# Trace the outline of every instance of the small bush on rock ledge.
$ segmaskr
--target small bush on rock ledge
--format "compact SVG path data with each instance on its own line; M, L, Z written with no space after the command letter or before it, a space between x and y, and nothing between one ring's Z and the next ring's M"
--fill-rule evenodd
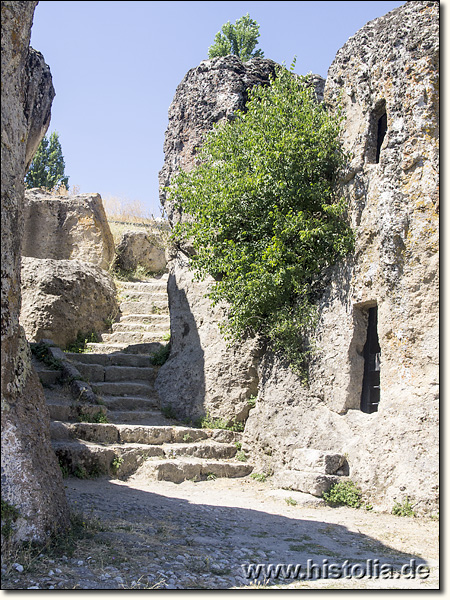
M335 186L340 170L347 160L340 143L341 117L329 114L324 105L318 103L308 77L300 77L281 67L269 86L256 86L250 90L247 112L238 112L230 122L220 122L207 137L201 150L199 167L187 173L181 172L168 190L168 198L179 210L191 216L176 226L174 236L179 243L189 242L193 247L192 266L200 280L210 275L216 279L209 295L214 304L224 301L228 304L228 318L222 329L227 338L236 340L256 331L270 340L274 349L280 351L298 373L305 374L306 363L311 350L307 341L316 319L315 302L323 284L324 270L347 254L353 248L353 234L346 221L344 200L336 197Z

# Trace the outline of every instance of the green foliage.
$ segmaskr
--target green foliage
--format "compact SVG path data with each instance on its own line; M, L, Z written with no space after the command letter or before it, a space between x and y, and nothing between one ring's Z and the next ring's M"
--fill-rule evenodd
M212 418L208 412L206 416L200 419L199 425L201 428L212 429L224 429L236 432L242 432L244 429L244 424L235 420L231 421L221 418Z
M247 456L244 451L240 450L236 455L236 459L239 461L243 462L247 462L248 459Z
M410 502L408 496L401 502L396 502L393 507L392 512L393 515L404 517L405 516L411 517L415 517L416 515L415 511L413 510L413 506Z
M8 539L11 535L13 529L12 524L17 520L20 515L20 513L18 509L2 498L1 501L1 533L3 538Z
M297 505L297 501L291 497L287 497L286 496L285 501L288 505L293 506Z
M173 406L169 404L170 405L166 405L161 408L161 411L164 417L168 419L177 419L177 415L175 410Z
M63 365L61 360L54 358L52 354L49 351L49 346L41 341L42 342L36 343L30 343L30 348L32 353L35 357L46 365L55 370L61 370Z
M253 473L249 476L256 481L261 482L266 482L268 476L262 473Z
M69 190L68 177L64 175L65 165L58 133L54 131L48 139L45 135L40 143L25 178L25 184L27 189L38 187L50 190L62 186Z
M189 240L195 250L191 265L200 280L211 274L216 280L209 295L214 305L225 300L229 307L228 319L221 327L227 339L237 340L257 331L270 341L273 349L281 352L298 374L305 374L307 362L312 349L307 341L316 321L315 302L322 288L325 270L353 249L353 234L346 221L345 201L336 197L335 186L340 170L347 160L340 143L341 117L329 114L323 104L318 104L308 78L295 75L282 66L269 86L255 86L249 93L247 112L237 113L233 121L219 123L207 137L200 153L200 165L189 173L181 172L168 190L169 198L179 210L192 216L176 226L173 239L181 244Z
M111 468L114 473L115 473L118 471L124 460L121 456L115 456L111 462Z
M65 351L67 352L80 353L84 353L88 351L87 343L95 343L99 342L99 338L97 332L92 332L87 334L82 332L78 332L76 339L72 343L68 344Z
M221 30L216 34L213 45L210 46L208 53L208 58L213 58L232 54L237 56L244 62L256 57L265 57L261 49L255 50L256 45L258 44L259 32L259 24L250 18L249 13L238 19L232 25L229 21L223 25Z
M156 366L162 366L168 360L170 353L170 343L169 343L165 345L164 345L157 351L152 354L151 359L152 364Z
M327 503L333 506L339 506L343 505L355 508L360 508L363 504L362 499L362 492L358 486L353 482L349 480L350 481L339 482L333 485L329 491L330 492L324 492L322 496Z
M90 413L82 411L78 414L78 422L95 423L109 423L107 418L103 411L99 410L99 411L94 413Z
M250 409L255 408L256 404L256 398L255 396L251 396L247 399L247 403Z

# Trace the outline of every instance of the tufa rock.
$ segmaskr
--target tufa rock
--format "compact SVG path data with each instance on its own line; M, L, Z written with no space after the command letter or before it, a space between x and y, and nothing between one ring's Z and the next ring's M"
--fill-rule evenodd
M323 99L333 110L340 102L345 115L344 146L353 156L340 186L349 203L349 215L356 235L354 255L329 271L328 284L319 303L319 322L315 338L317 352L311 365L309 390L295 385L289 372L267 359L260 368L260 393L255 411L251 412L245 434L255 443L261 463L267 463L268 452L275 469L284 469L292 448L311 448L347 455L351 478L360 484L374 506L387 510L408 497L419 513L438 509L438 396L439 368L438 208L439 4L434 2L410 2L367 24L343 46L329 70ZM376 315L379 352L380 401L377 411L369 414L360 410L365 364L364 349L368 334L369 309Z
M249 89L256 85L267 85L275 73L276 63L268 59L254 58L243 64L237 56L231 55L202 61L199 66L190 70L178 86L168 114L169 122L165 137L164 145L165 161L159 175L160 193L160 200L171 222L175 222L181 217L166 200L165 187L170 185L172 177L181 170L189 171L195 166L198 150L203 143L204 135L213 128L214 124L225 118L231 120L236 111L245 109Z
M156 234L150 234L146 232L132 231L127 231L124 231L116 248L116 257L114 261L113 267L125 271L133 271L139 266L143 268L146 272L157 273L164 271L167 265L166 253L163 242L160 236Z
M62 348L75 341L78 334L99 333L108 329L111 320L114 319L119 310L114 282L111 276L99 267L79 260L57 260L22 257L22 308L20 320L29 341L36 342L48 338Z
M223 418L229 421L245 421L249 411L248 399L256 393L258 385L257 364L260 353L260 343L258 339L250 338L238 345L229 346L220 331L219 324L223 321L225 313L223 306L212 307L206 295L212 280L208 279L204 282L195 282L188 266L188 261L180 256L170 262L168 289L171 324L171 350L169 360L160 368L156 383L162 406L172 406L179 417L196 419L208 413L212 418Z
M161 368L157 381L157 385L164 404L172 405L180 416L195 418L209 412L211 416L242 421L247 417L249 408L246 400L256 392L258 381L256 369L259 343L255 338L229 347L218 327L225 317L225 307L212 308L209 300L205 297L213 280L195 283L189 269L189 258L175 250L169 263L169 281L168 288L171 322L171 352L169 361ZM197 153L205 134L221 119L232 119L237 110L244 110L250 88L256 85L267 85L275 73L276 63L270 60L255 58L244 64L234 55L204 61L188 72L178 87L169 111L169 124L164 142L165 162L160 174L161 201L172 224L182 217L166 200L164 188L181 168L187 172L195 166Z
M82 194L74 196L59 196L42 189L36 188L25 191L25 229L21 255L30 257L60 260L77 259L97 265L106 270L111 264L114 257L114 243L100 195L96 194Z
M30 33L36 1L22 2L3 1L2 6L2 51L1 56L2 78L1 109L2 115L1 184L1 233L1 390L2 462L1 470L2 500L17 508L19 516L12 526L10 542L14 544L23 541L44 541L53 530L65 528L69 523L68 505L64 494L62 475L50 443L49 418L42 387L32 367L30 350L19 322L21 296L20 277L21 242L23 233L24 175L36 148L49 125L51 105L54 95L50 72L41 54L29 48Z

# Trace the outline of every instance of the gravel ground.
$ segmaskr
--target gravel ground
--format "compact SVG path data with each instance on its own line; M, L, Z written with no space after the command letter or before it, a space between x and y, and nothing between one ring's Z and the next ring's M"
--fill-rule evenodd
M251 479L219 479L194 483L147 482L139 479L124 481L103 479L85 480L72 478L66 480L66 492L82 533L72 544L48 552L24 551L2 565L2 589L72 590L131 589L253 589L257 587L328 589L439 589L438 537L439 523L431 519L402 517L348 508L331 508L307 495L271 489L270 482L258 483ZM301 571L293 578L269 577L265 567L269 565L301 565ZM415 577L399 575L403 565L420 567ZM371 577L362 571L370 563L382 577ZM259 577L248 565L263 565ZM321 577L316 566L323 567ZM309 559L310 573L306 571Z

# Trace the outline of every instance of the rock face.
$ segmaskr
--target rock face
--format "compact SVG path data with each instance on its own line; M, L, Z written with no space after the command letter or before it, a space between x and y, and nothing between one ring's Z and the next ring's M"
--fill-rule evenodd
M267 84L271 75L275 73L276 63L270 60L258 58L252 59L244 64L234 55L202 61L199 66L189 71L178 86L168 114L169 122L165 137L164 148L165 158L164 165L159 175L160 190L160 200L166 211L170 221L176 221L179 217L167 201L164 188L169 185L172 178L180 169L189 171L195 166L198 150L202 144L205 133L212 129L213 125L224 118L231 119L237 110L244 110L247 99L248 89L254 86Z
M54 93L49 69L41 55L29 48L30 32L36 2L16 2L4 1L2 5L2 96L1 203L2 240L1 251L1 382L2 464L1 471L2 499L19 510L19 517L12 525L12 543L22 540L44 540L50 531L68 526L68 511L60 469L50 445L49 419L41 384L32 368L29 348L19 321L21 291L20 277L21 242L23 235L24 176L26 167L32 161L32 156L49 125L51 105Z
M250 340L239 346L228 347L218 327L224 316L223 307L213 309L205 297L212 280L202 283L194 282L189 269L189 258L179 251L169 262L169 280L168 287L171 322L171 352L169 360L161 369L156 383L163 403L172 405L181 416L194 418L207 413L214 417L242 420L248 415L248 399L256 393L258 382L256 368L259 345L258 340ZM273 61L256 58L243 64L235 55L204 61L196 68L190 70L178 87L169 111L169 123L164 144L165 162L160 174L160 186L167 186L174 175L181 169L188 171L195 166L197 152L203 141L204 134L223 118L232 119L235 112L245 108L248 89L256 85L268 84L270 76L274 74L276 65ZM172 223L176 222L181 216L167 203L163 187L160 198Z
M97 265L106 270L111 264L114 257L114 243L100 195L96 194L82 194L70 197L56 196L49 192L41 189L35 188L25 192L25 228L22 249L23 256L60 260L77 259Z
M171 261L168 284L169 305L171 328L171 351L169 360L162 366L157 377L156 384L161 400L161 406L172 406L180 417L197 418L209 413L211 417L242 421L248 416L249 408L248 399L257 394L258 380L256 367L261 350L258 339L249 339L241 345L229 347L221 334L218 326L225 316L223 307L211 307L209 300L205 297L211 280L201 283L193 281L193 276L188 267L188 260L179 256Z
M410 2L384 16L367 24L343 46L329 70L324 101L335 108L339 93L346 117L344 139L346 149L352 152L353 158L342 184L342 191L349 201L350 215L356 236L356 249L353 257L330 272L331 281L320 303L320 320L316 338L318 351L311 366L309 391L292 381L292 375L268 359L260 367L260 396L247 424L246 433L259 449L259 460L269 468L284 469L291 449L306 447L347 454L351 478L357 481L378 507L389 510L408 496L418 512L437 509L438 494L438 207L438 107L439 5L434 2ZM368 397L361 393L368 377L374 378ZM366 397L380 404L368 409L363 405ZM367 338L372 338L372 347L369 351Z
M134 271L139 265L148 272L155 273L163 271L167 265L166 253L163 242L159 235L136 231L125 231L122 236L116 248L116 257L114 261L114 267L126 271Z
M20 320L29 341L37 342L43 339L51 339L54 343L63 348L76 340L78 334L87 334L105 331L108 327L105 319L113 320L119 311L114 282L111 276L99 267L79 260L57 260L22 257L22 307Z

